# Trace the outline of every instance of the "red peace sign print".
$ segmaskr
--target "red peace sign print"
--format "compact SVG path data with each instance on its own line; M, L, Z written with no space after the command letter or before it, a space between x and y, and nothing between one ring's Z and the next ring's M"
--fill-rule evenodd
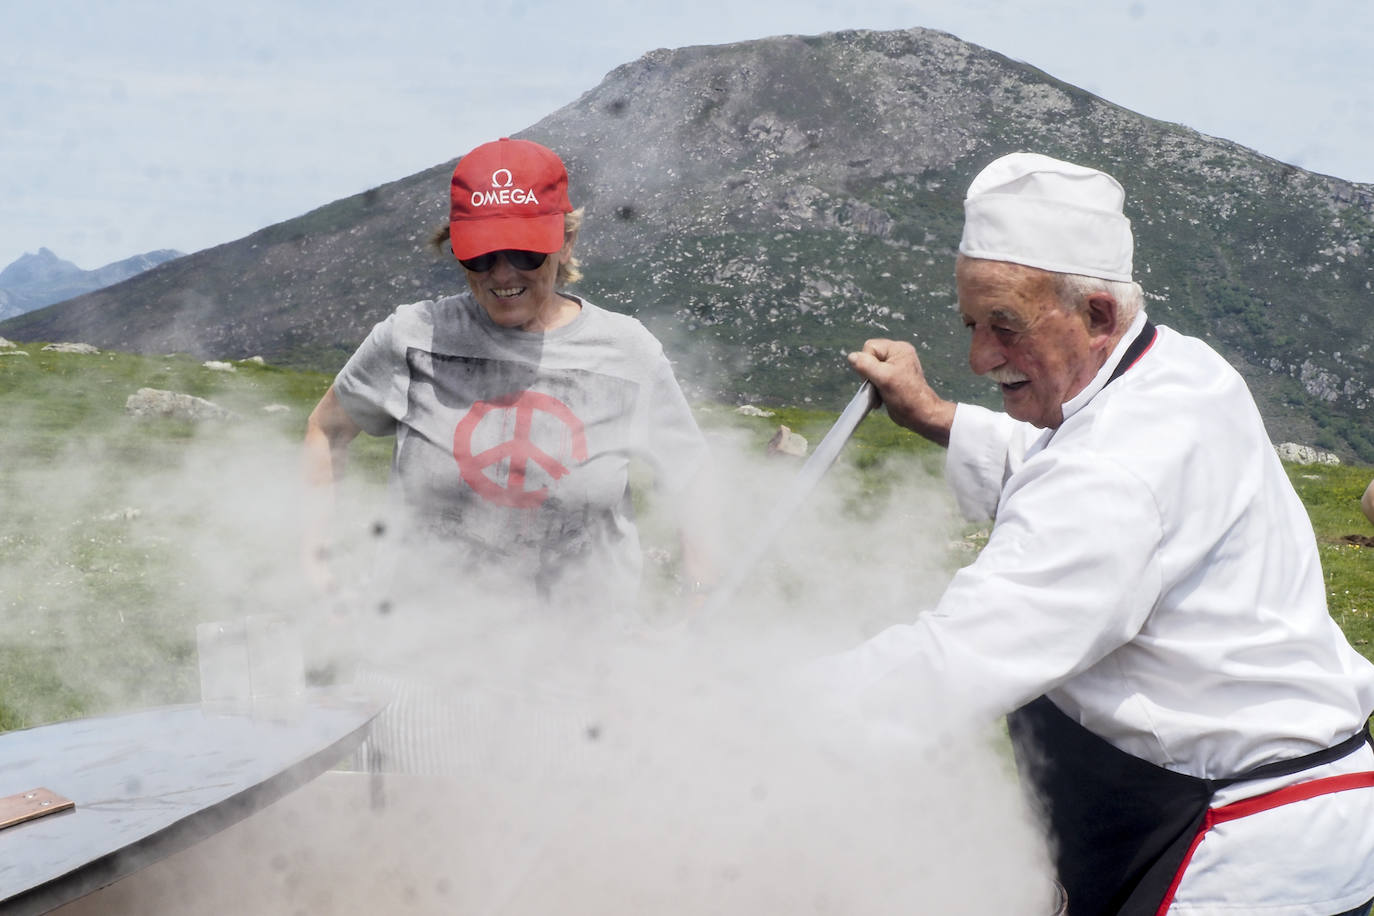
M516 508L535 508L548 498L548 487L525 490L527 463L533 461L554 480L561 479L570 470L557 459L535 445L532 440L536 412L546 414L566 427L571 436L571 457L576 463L587 459L587 445L583 424L564 403L548 394L526 390L492 400L476 402L455 428L453 449L463 481L485 500L498 505ZM514 410L514 427L510 439L477 454L473 453L472 436L483 419L494 410ZM486 468L499 465L504 461L508 462L505 485L487 475Z

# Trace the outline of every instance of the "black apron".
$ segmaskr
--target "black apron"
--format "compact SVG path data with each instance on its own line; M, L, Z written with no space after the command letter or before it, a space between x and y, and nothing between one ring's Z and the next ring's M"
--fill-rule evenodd
M1007 717L1019 774L1038 801L1049 826L1059 880L1067 892L1069 916L1155 916L1190 851L1216 791L1238 782L1290 775L1339 759L1353 752L1370 737L1362 731L1338 745L1302 757L1261 766L1234 777L1208 780L1170 771L1121 750L1073 720L1043 695Z

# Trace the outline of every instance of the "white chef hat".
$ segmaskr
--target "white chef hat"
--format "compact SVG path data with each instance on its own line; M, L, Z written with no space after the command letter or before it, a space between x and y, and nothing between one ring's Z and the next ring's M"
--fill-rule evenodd
M1132 280L1133 239L1129 220L1123 215L1124 189L1114 178L1100 171L1032 153L1012 153L993 161L973 179L964 203L965 221L959 252L969 257L1012 262L1055 272L1083 275L1128 282Z

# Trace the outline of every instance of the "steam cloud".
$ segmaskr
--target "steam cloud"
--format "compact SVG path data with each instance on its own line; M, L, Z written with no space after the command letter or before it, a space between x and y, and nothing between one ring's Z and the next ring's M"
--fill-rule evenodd
M947 700L923 698L859 717L799 688L795 674L816 657L842 650L931 604L949 576L948 542L956 536L949 500L920 467L892 464L888 497L855 518L856 480L842 460L805 505L727 616L689 626L673 594L650 594L645 614L611 621L566 620L514 611L497 597L485 601L437 575L391 615L360 600L344 626L304 588L296 561L300 502L297 442L247 426L206 431L174 464L118 479L90 475L100 464L87 442L42 467L7 468L4 497L29 526L0 572L9 644L54 644L97 625L101 632L137 630L93 662L96 645L61 674L79 679L76 668L102 672L101 706L148 704L146 671L120 668L138 641L193 642L195 624L257 613L293 614L313 668L401 671L423 705L433 699L450 754L432 772L384 777L379 788L364 774L333 772L224 833L69 908L81 912L660 914L1051 912L1046 852L1026 814L1001 742L979 727L951 730ZM795 468L757 455L729 434L716 433L712 442L725 488L719 555L727 562L777 500ZM167 582L149 583L140 617L102 593L100 569L62 561L98 526L117 527L115 564L137 554L166 557ZM354 478L341 495L339 569L358 572L351 595L367 594L362 573L378 540L382 489ZM125 621L97 618L118 604Z

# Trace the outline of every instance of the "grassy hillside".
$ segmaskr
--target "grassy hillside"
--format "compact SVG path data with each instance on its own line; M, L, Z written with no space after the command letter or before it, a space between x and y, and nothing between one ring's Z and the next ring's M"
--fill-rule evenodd
M0 657L0 730L131 706L196 700L199 688L195 638L196 623L304 607L310 598L297 574L297 446L309 409L328 385L328 376L239 361L232 372L214 371L190 357L47 353L36 342L0 359ZM1374 469L1344 466L1289 468L1317 530L1327 573L1331 611L1362 652L1374 656L1374 551L1346 538L1374 534L1358 511L1358 498ZM861 425L844 458L859 484L843 492L842 514L866 520L911 473L939 475L940 454L877 414ZM698 412L707 431L756 455L781 423L816 443L834 422L834 411L787 408L770 417L745 417L726 407L703 404ZM123 412L127 397L142 387L169 389L210 399L240 415L236 421L204 423L132 419ZM385 475L390 442L363 437L354 448L354 485L366 504ZM971 559L981 536L918 507L949 548L947 567ZM800 579L809 557L798 553L783 570ZM793 465L779 458L772 477L786 480ZM645 525L647 546L660 548L652 523Z

